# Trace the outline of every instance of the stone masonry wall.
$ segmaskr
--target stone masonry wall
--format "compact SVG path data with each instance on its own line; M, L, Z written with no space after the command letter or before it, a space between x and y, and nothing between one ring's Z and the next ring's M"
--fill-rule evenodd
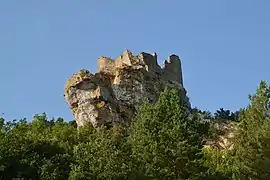
M155 53L151 54L143 52L139 55L137 56L133 56L132 53L126 50L123 55L122 55L114 60L106 57L100 57L98 60L98 67L99 72L111 73L115 72L116 68L120 68L124 65L129 66L137 65L141 63L142 64L146 65L146 70L150 73L154 74L157 73L161 73L164 78L168 80L175 81L181 84L183 84L182 76L181 61L179 57L175 55L173 55L169 56L168 60L169 61L165 60L162 68L158 65L157 60L157 54Z
M164 66L163 70L164 76L167 80L171 80L179 82L181 84L183 84L182 75L181 61L180 61L179 57L175 55L170 55L167 62L167 60L164 61Z
M109 58L105 57L100 57L98 60L98 71L102 71L107 73L111 73L115 71L115 61Z

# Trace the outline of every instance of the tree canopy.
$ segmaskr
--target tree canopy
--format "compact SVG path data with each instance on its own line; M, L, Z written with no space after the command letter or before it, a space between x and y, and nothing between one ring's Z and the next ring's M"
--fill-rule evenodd
M262 80L255 94L250 96L250 105L235 112L221 108L213 114L209 112L190 107L183 102L177 90L168 88L160 94L158 101L152 104L146 102L141 105L132 122L131 126L118 125L110 126L101 126L94 129L91 125L77 128L75 120L68 122L61 118L48 119L46 113L35 115L31 121L25 119L8 121L0 117L0 178L5 180L14 179L58 179L69 179L73 180L94 179L192 179L270 179L270 114L269 109L270 87ZM221 122L225 120L236 122L236 126L232 130L232 138L233 148L228 150L206 146L209 139L219 141L221 134L210 124Z

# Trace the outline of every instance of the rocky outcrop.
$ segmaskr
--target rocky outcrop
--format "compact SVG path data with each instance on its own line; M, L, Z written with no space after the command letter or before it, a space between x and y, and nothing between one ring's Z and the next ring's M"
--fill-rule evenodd
M173 87L179 89L182 97L187 102L189 101L186 95L186 92L183 86L181 62L178 56L174 55L169 56L168 60L164 61L163 67L160 67L157 62L157 57L156 53L150 54L142 52L137 56L133 56L132 53L127 50L122 55L114 60L106 57L100 57L98 60L98 72L94 74L89 73L89 71L84 69L72 75L65 85L64 92L65 99L75 117L78 126L81 126L90 123L95 126L109 122L114 123L130 123L135 112L142 100L146 100L151 103L154 103L157 99L160 92L166 87Z
M212 148L217 149L221 151L227 151L232 150L234 146L233 141L233 139L237 130L239 123L234 121L228 120L221 119L217 120L211 120L210 122L210 126L214 129L216 130L217 136L214 138L206 140L205 148Z

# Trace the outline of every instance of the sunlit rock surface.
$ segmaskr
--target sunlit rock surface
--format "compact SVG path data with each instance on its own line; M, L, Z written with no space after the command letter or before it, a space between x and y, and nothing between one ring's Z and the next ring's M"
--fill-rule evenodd
M114 60L106 57L102 57L98 58L98 72L94 74L89 73L89 71L84 69L72 75L65 85L64 93L65 99L75 117L78 127L90 123L95 126L107 123L122 123L129 124L139 104L142 100L146 100L151 103L154 103L157 99L160 92L167 86L173 87L180 90L182 98L189 104L189 101L186 95L186 92L183 86L181 62L178 56L174 55L169 56L168 60L164 61L163 67L160 67L157 62L157 57L156 53L150 54L142 52L137 56L133 56L132 53L127 50L122 55Z

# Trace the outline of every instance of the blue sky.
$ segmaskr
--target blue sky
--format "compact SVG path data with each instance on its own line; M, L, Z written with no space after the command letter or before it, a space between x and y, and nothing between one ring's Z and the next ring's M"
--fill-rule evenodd
M193 105L205 110L214 111L221 107L236 110L248 104L248 94L253 93L261 80L270 81L270 34L270 0L167 0L138 0L134 1L120 0L113 1L109 0L48 0L44 1L30 0L1 0L0 5L0 80L1 84L0 95L0 112L5 113L4 118L11 119L31 118L36 113L46 112L51 117L61 117L71 121L73 117L63 97L63 88L66 81L73 73L87 67L92 72L97 71L97 57L102 56L118 57L126 48L137 54L142 51L158 53L160 63L172 53L179 55L182 61L184 84Z

